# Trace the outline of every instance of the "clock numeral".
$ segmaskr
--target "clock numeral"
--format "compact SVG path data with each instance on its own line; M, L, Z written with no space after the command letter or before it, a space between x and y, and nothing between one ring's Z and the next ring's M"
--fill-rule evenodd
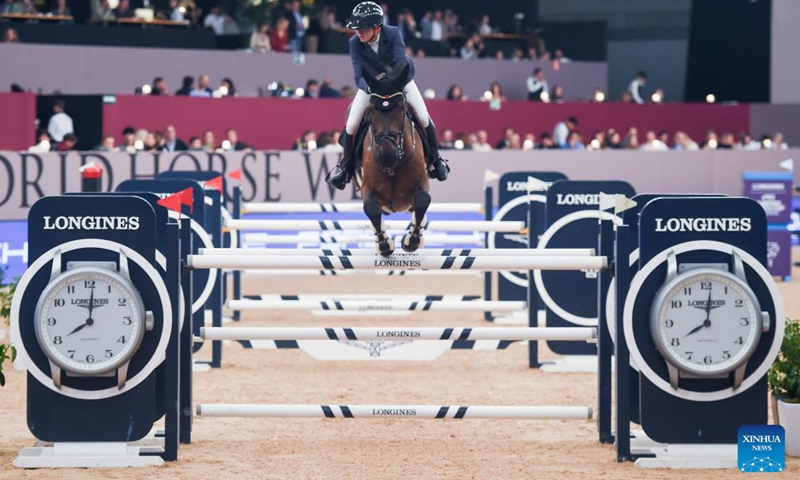
M67 292L68 294L72 294L75 293L75 286L73 285L69 285L67 288Z
M55 338L54 336L53 342L54 344L59 345L63 343L62 338L63 337L57 336Z
M724 288L724 294L728 294L728 288L726 285Z
M690 360L692 359L693 353L694 352L688 351L684 353L687 355L687 359Z
M703 358L703 363L708 365L709 364L713 363L712 357L711 356L707 356Z
M727 359L731 358L731 355L729 351L723 351L723 355L722 357L723 359Z
M55 318L51 317L47 319L47 324L48 326L52 326L56 325L57 322Z
M743 343L743 337L739 336L734 342L735 344L739 344L742 345Z
M672 308L682 308L682 301L678 300L674 300L670 302L671 309Z
M126 340L124 335L117 340L117 343L126 343Z
M683 290L684 295L691 295L692 293L692 288L690 287L685 287Z
M75 354L76 350L68 350L69 356L70 354L70 359L73 359Z
M111 292L111 285L108 285L107 290L110 295Z
M680 344L680 339L678 338L672 338L670 344L671 342L671 346L679 346Z
M132 317L126 316L127 317L123 317L123 325L131 325L132 323Z
M734 303L736 308L739 308L744 306L743 303L744 303L742 299L735 299L735 301Z
M89 354L91 355L87 355L85 360L86 360L87 363L94 363L95 360L93 355Z
M95 280L85 280L84 283L84 288L90 289L94 289L96 284Z
M113 351L109 349L105 350L105 357L107 358L111 358L113 355Z
M745 317L743 317L740 322L740 326L748 326L750 323L749 318Z
M664 323L667 328L670 328L674 326L674 321L671 319L666 319Z
M119 298L118 301L118 306L126 306L127 304L127 299L125 298Z
M701 283L701 290L711 290L712 288L712 282L708 281L704 281L702 282Z
M54 306L57 307L61 307L65 306L66 302L65 299L59 298L58 298L54 300Z

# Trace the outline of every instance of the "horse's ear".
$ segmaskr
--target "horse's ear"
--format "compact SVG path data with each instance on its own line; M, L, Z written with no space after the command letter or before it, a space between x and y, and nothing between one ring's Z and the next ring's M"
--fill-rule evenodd
M367 84L371 91L371 93L373 93L377 90L379 83L370 73L366 71L362 71L362 74Z
M392 81L397 91L402 92L408 82L408 78L410 69L410 65L406 62L403 62L404 64L402 68L397 72Z

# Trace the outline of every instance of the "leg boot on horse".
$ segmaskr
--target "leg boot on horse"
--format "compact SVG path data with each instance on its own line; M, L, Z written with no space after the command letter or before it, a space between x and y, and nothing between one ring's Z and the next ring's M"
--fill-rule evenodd
M426 225L426 213L431 202L431 197L427 191L423 190L419 190L414 196L413 205L413 210L411 222L408 233L403 236L402 243L402 247L405 252L414 252L423 247L424 243L423 230Z
M326 177L326 182L339 190L343 190L353 177L355 170L355 148L353 136L344 131L342 134L342 139L344 151L340 161Z
M442 181L446 180L450 171L450 168L446 160L445 160L439 155L438 142L438 137L434 123L430 121L427 128L425 129L429 147L427 162L433 168L429 168L428 173L429 177Z

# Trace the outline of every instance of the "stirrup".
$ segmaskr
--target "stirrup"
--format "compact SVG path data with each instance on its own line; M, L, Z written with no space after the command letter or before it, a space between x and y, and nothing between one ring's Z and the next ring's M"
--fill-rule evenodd
M344 190L346 186L350 181L352 177L350 173L339 165L336 165L332 171L330 171L326 177L326 182L339 190Z
M440 181L444 181L447 179L448 175L451 170L448 163L448 161L440 157L431 162L432 169L428 171L429 177Z

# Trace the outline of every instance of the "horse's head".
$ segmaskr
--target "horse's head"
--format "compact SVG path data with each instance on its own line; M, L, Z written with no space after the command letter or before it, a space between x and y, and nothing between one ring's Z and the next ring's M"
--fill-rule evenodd
M402 92L404 87L402 80L407 77L409 67L407 63L397 75L387 76L377 79L365 73L364 76L370 88L371 94L368 114L370 123L375 159L384 171L392 173L405 155L404 146L405 141L407 109L405 98Z

